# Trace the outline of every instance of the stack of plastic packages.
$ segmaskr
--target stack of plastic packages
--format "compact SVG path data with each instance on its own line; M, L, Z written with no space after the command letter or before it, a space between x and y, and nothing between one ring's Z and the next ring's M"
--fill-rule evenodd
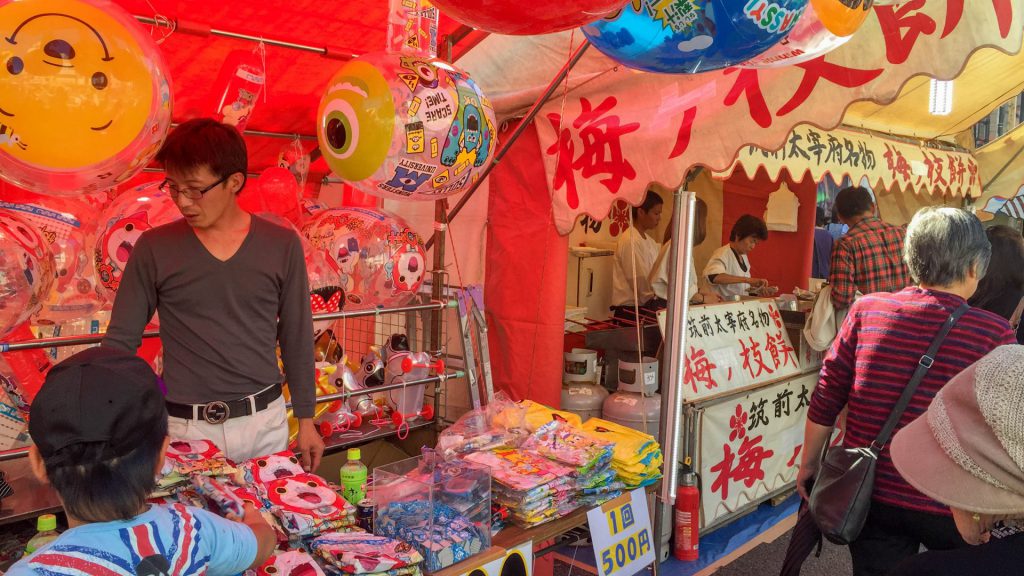
M382 536L358 532L349 533L328 533L314 539L310 545L313 554L320 562L328 574L363 576L420 576L422 572L421 565L425 558L410 544ZM279 572L278 574L297 574L294 572Z
M555 420L541 426L521 445L523 449L535 452L547 458L573 468L573 475L575 482L574 504L578 507L598 505L616 497L621 494L624 484L616 479L616 473L612 468L614 448L612 443L591 437L580 429L560 420Z
M595 440L611 443L614 447L611 466L620 481L624 484L626 489L633 489L654 484L661 478L661 468L663 457L660 446L654 437L637 430L612 422L595 418L591 418L580 427L582 431Z
M212 442L205 440L188 441L184 440L170 440L165 460L153 496L159 498L186 491L186 497L191 486L192 476L219 477L230 477L238 471L233 464L227 460L222 451ZM192 505L190 497L179 501Z
M519 526L527 528L539 525L571 512L576 508L574 498L576 486L573 469L557 463L529 450L502 447L483 452L472 453L465 456L466 460L490 468L493 482L493 499L509 508L512 521Z
M355 525L355 508L343 498L319 476L305 472L292 452L286 451L280 453L250 460L241 466L243 480L246 486L251 487L266 509L273 515L286 538L291 542L312 538L331 531L352 529Z
M376 506L373 525L375 534L407 542L415 546L422 556L427 572L434 572L466 559L489 548L491 544L491 478L487 468L458 460L446 461L433 451L426 448L422 456L376 467L374 471L372 497Z

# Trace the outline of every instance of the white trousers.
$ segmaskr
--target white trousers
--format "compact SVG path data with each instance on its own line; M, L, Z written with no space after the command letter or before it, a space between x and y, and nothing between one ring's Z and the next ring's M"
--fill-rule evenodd
M287 449L289 434L285 402L283 395L269 404L267 408L252 415L228 419L220 424L211 424L206 421L169 417L169 434L172 439L195 440L210 440L223 451L226 457L237 463L241 463L252 458L269 455Z

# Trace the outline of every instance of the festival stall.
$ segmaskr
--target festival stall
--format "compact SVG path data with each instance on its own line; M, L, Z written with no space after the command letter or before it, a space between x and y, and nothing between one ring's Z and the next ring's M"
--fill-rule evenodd
M806 348L777 302L761 299L690 308L683 295L690 242L673 251L670 305L664 318L660 420L635 426L560 411L567 246L574 226L586 234L616 210L607 230L628 225L628 211L652 179L674 187L699 165L692 183L708 201L710 244L733 213L764 210L768 190L784 188L801 199L796 232L776 250L803 250L813 200L803 182L843 174L928 193L972 196L980 184L976 161L959 149L920 145L837 127L847 107L857 99L886 103L916 74L952 79L982 46L1013 53L1021 47L1024 0L968 4L960 0L925 0L851 8L839 0L726 2L588 0L518 7L500 2L231 2L120 0L1 0L0 115L0 440L0 464L15 494L2 500L0 525L59 509L54 492L33 479L24 463L28 409L48 369L77 348L99 342L128 259L141 233L179 218L153 158L173 124L210 115L244 133L249 153L249 185L240 202L302 236L316 340L317 424L331 453L385 438L409 441L411 460L380 456L370 476L329 457L316 475L302 471L289 451L231 463L212 442L174 442L152 501L193 505L226 515L252 502L276 529L280 551L260 573L302 568L312 573L385 574L532 574L535 559L559 536L589 525L599 576L632 574L668 551L667 507L675 501L679 465L687 456L706 481L694 528L720 525L792 484L804 411L819 359ZM777 272L784 292L804 285L809 260L795 257ZM160 372L159 316L153 318L140 353ZM676 239L692 235L693 208L674 197Z

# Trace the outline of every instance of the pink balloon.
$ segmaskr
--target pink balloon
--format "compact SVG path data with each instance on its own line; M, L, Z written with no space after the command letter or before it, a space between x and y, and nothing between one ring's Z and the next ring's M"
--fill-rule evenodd
M251 213L269 212L285 218L295 226L301 226L300 190L296 179L288 169L279 167L272 167L265 170L254 182L250 184L251 188L243 191L239 198L240 205Z

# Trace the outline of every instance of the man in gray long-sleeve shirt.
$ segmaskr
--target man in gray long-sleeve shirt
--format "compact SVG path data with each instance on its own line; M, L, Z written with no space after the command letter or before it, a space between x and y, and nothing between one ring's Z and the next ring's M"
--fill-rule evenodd
M172 196L184 219L147 231L138 239L120 282L110 324L103 344L136 352L146 323L158 312L164 351L164 367L171 437L188 440L210 439L236 462L287 448L288 428L275 347L279 344L299 429L297 444L305 469L315 470L325 447L313 424L315 393L311 310L301 241L294 232L247 213L236 202L245 181L247 162L245 143L234 128L206 118L184 123L171 132L157 158L164 166L167 177L160 187Z

